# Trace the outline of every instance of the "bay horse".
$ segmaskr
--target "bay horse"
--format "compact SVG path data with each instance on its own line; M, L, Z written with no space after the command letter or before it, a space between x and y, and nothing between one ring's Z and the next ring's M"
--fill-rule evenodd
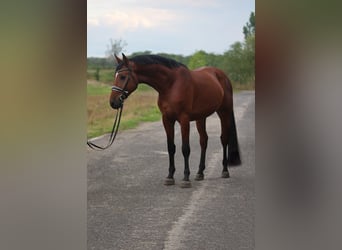
M176 147L174 143L174 126L176 121L180 123L182 140L182 153L184 157L184 178L180 187L191 187L191 183L189 179L190 172L189 167L189 160L190 150L189 139L190 121L196 121L196 125L200 138L201 154L198 172L194 180L204 180L205 161L208 137L206 130L206 118L215 112L217 113L221 123L221 142L223 149L223 164L222 178L229 178L228 165L237 165L241 164L238 142L236 127L233 109L233 98L231 82L224 72L217 68L211 67L204 67L194 70L190 70L183 64L171 59L156 55L141 55L133 57L129 59L123 54L121 59L115 55L118 64L115 71L115 77L110 98L110 104L113 109L121 108L125 99L133 92L137 89L139 83L144 83L152 87L159 93L158 100L158 106L162 114L162 120L165 130L167 138L167 146L169 158L169 173L164 183L166 185L175 185L174 176L175 171L174 156L176 151Z

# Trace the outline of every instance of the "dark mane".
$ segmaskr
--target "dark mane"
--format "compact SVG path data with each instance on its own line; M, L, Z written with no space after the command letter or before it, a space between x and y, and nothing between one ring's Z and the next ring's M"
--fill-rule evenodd
M129 60L137 64L142 65L148 65L155 64L162 65L171 69L174 68L182 67L186 67L187 69L186 65L183 64L172 59L164 57L157 55L140 55L129 58ZM122 66L124 65L120 64L116 67L116 71L122 68Z

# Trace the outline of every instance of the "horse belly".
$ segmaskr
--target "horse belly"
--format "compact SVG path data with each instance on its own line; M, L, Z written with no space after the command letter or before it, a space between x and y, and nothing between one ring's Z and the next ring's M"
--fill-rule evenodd
M197 120L209 116L219 109L222 104L223 98L223 92L218 89L217 90L205 91L198 92L195 96L193 103L190 114L191 120Z
M214 113L214 112L218 110L219 106L220 105L215 105L217 106L213 106L201 108L195 108L191 111L190 118L192 120L198 120L209 116Z
M211 111L201 112L194 112L189 115L190 121L195 121L200 120L209 116L215 112L217 110L209 110Z

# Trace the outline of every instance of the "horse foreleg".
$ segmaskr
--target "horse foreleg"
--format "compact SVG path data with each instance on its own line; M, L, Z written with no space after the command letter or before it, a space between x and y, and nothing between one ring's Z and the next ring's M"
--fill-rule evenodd
M181 185L182 188L186 188L191 187L191 183L189 179L190 174L189 163L190 149L189 140L190 124L189 119L185 118L183 119L182 119L180 123L181 127L182 141L182 151L184 159L184 178Z
M206 130L206 119L204 119L196 121L196 126L200 137L201 155L198 173L197 174L195 178L195 180L197 180L199 181L204 179L204 175L205 165L206 151L207 147L208 137Z
M167 145L169 157L169 173L164 183L166 185L173 185L175 184L174 177L173 178L175 171L174 156L176 151L176 147L174 143L174 127L175 121L171 121L164 116L163 117L163 123L164 127L167 137Z

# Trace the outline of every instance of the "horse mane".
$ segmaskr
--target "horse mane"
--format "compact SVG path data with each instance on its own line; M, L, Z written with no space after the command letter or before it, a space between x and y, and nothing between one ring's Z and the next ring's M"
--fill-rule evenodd
M153 64L162 65L171 69L174 68L183 67L187 68L187 66L175 60L161 56L157 55L140 55L129 58L129 60L137 64L142 65L151 65ZM117 71L122 68L123 64L124 63L120 63L116 68L116 72Z

